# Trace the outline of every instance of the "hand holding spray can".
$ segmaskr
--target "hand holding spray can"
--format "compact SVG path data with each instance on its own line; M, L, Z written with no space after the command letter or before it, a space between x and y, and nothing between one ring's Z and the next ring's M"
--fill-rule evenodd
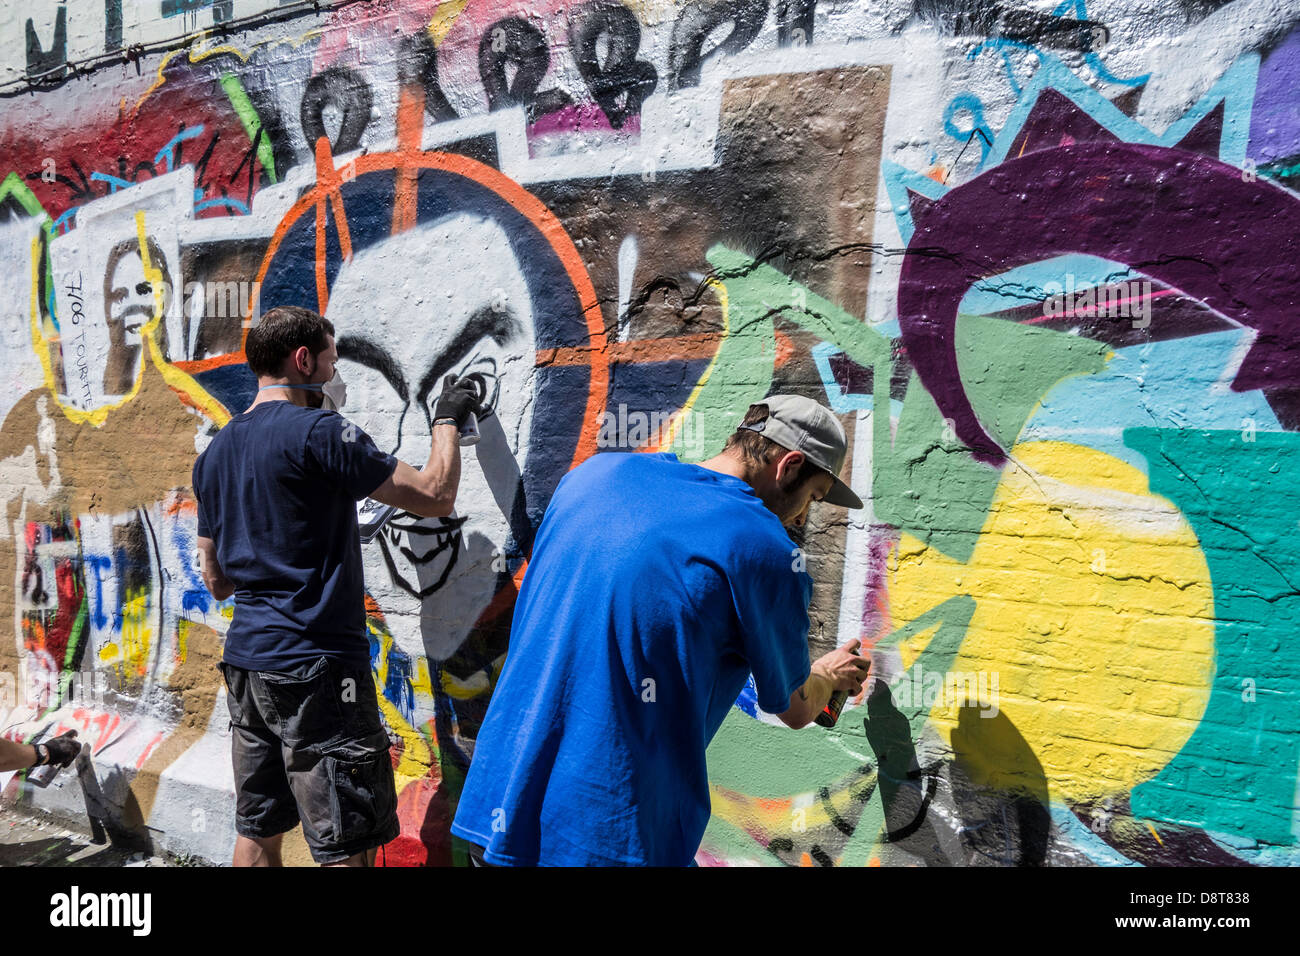
M833 727L837 722L844 705L849 697L849 690L838 690L833 692L824 710L814 718L815 723L824 727ZM854 656L860 656L858 648L854 646L850 651Z
M479 440L478 413L488 414L483 406L488 390L486 381L480 373L472 373L459 377L449 373L443 381L443 390L434 408L434 424L456 423L458 430L458 442L461 447L475 445Z
M37 752L44 759L39 765L29 768L26 778L28 783L36 787L43 788L47 787L63 768L68 766L84 751L88 751L88 745L76 740L77 732L73 730L39 744Z
M459 444L463 447L471 446L477 444L480 439L477 414L470 412L467 417L466 423L459 429ZM487 384L480 373L470 373L461 379L473 384L476 395L476 405L481 406L487 396Z

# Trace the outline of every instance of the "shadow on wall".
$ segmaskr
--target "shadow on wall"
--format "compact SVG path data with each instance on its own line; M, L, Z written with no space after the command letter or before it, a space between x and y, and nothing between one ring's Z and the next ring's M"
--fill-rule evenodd
M1049 792L1042 766L1012 722L1001 711L992 717L975 706L963 706L959 712L958 724L951 738L956 760L949 770L954 799L962 821L962 841L972 854L970 865L1037 866L1045 865L1050 827ZM1000 777L1011 776L1023 780L1023 787L1010 789L993 785L988 772L994 767Z

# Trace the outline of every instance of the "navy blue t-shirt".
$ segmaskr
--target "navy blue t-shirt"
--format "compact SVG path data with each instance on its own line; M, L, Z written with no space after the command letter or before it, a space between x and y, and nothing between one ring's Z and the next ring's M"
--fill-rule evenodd
M810 674L807 608L813 586L779 520L741 479L679 461L673 454L597 454L564 477L549 503L517 601L506 662L479 734L451 832L484 848L488 863L524 865L690 864L711 814L705 750L752 672L761 708L779 714Z
M286 401L272 401L231 418L193 465L192 482L198 504L198 535L214 540L221 569L235 585L233 618L225 638L224 661L249 670L282 670L325 656L365 666L370 658L365 628L363 574L356 504L380 486L395 470L398 459L380 451L366 433L335 412L298 406Z

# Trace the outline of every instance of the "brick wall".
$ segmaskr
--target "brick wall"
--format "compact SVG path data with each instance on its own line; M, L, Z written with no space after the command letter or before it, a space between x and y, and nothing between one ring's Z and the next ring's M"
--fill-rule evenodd
M464 864L447 828L507 644L511 609L533 533L558 478L591 454L636 449L710 457L749 404L773 392L799 392L831 406L851 437L844 474L869 502L863 513L820 507L791 543L816 580L809 645L814 655L856 638L871 647L877 680L832 729L787 730L743 692L709 751L714 815L697 858L702 864L1173 865L1296 864L1300 678L1293 647L1300 613L1300 347L1294 339L1300 259L1300 7L1288 2L1012 4L733 0L714 2L216 2L28 3L0 12L0 485L6 505L0 545L0 721L13 740L75 727L93 751L89 772L43 791L8 777L4 805L103 822L116 840L227 861L234 841L225 694L215 668L234 606L209 595L198 572L190 469L198 452L254 395L241 347L249 320L276 304L307 304L335 322L351 420L412 465L425 461L431 399L414 385L439 363L488 376L501 429L467 458L455 522L417 521L365 544L368 643L397 776L403 835L384 854L389 864ZM465 322L484 307L516 317L508 333L467 342Z

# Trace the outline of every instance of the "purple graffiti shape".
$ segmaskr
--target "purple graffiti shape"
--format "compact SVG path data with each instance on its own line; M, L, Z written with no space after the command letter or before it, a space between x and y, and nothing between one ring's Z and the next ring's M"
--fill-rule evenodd
M903 342L920 380L978 460L1000 466L1007 453L982 427L960 381L954 337L959 302L973 283L1021 266L1066 254L1088 254L1124 264L1198 300L1226 318L1258 333L1231 386L1237 391L1300 385L1300 342L1295 335L1300 284L1300 197L1265 179L1215 159L1178 149L1126 143L1077 143L1009 160L935 200L914 197L915 231L904 258L898 292L898 310Z

